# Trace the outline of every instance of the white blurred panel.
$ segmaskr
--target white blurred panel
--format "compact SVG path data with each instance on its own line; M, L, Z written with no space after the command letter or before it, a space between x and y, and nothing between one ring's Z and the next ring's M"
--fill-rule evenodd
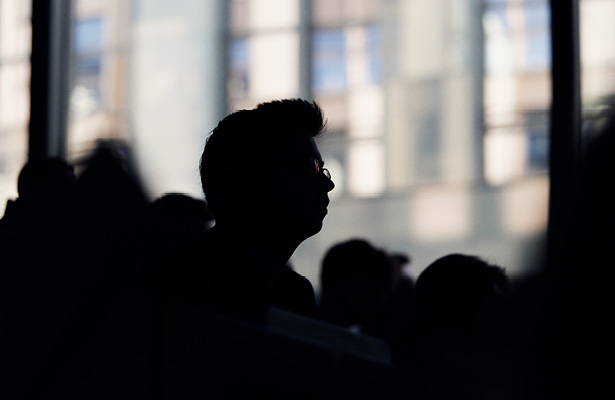
M10 198L17 198L17 180L18 174L27 159L28 149L28 126L30 106L30 63L31 41L31 2L20 0L0 0L0 217L4 214L6 201ZM0 264L2 264L2 255L0 255Z
M30 96L28 90L30 75L30 65L25 63L13 63L0 68L0 129L13 129L26 123L29 117Z
M351 91L348 96L349 118L349 124L348 129L350 138L370 138L382 136L383 131L384 109L384 93L381 87L375 86L366 86Z
M31 6L30 2L21 0L2 0L0 3L0 58L6 59L14 57L20 57L28 54L31 47L31 39L30 18Z
M503 192L501 199L501 205L503 226L507 233L520 236L525 235L537 234L543 231L547 225L548 209L548 190L549 186L547 177L543 176L532 179L526 180L510 187L507 191Z
M425 242L434 242L461 239L470 233L472 226L472 194L470 190L462 189L428 188L418 192L414 200L410 216L410 225L417 240Z
M403 42L403 46L400 50L400 56L402 58L404 74L408 77L419 78L436 77L444 71L446 50L446 19L442 17L446 10L446 2L442 0L408 0L401 2L401 11L405 22L401 27L400 37Z
M599 66L612 65L615 61L615 45L612 44L615 37L615 1L609 0L585 0L580 2L580 24L582 28L580 37L581 43L580 47L582 63L592 66Z
M298 93L299 73L299 55L298 51L299 39L297 33L285 32L258 35L250 40L250 58L249 73L251 97L260 100L269 100L279 98L297 97Z
M384 163L384 150L382 144L377 141L360 141L356 143L352 143L349 148L348 171L348 188L350 192L358 196L375 196L381 194L384 190L385 186Z
M345 36L347 47L346 57L348 76L348 82L350 86L360 85L365 84L368 80L367 73L366 32L364 28L360 27L350 27L345 30Z
M506 130L502 129L489 132L485 135L484 142L485 172L485 178L488 183L495 186L505 184L516 178L522 177L525 171L527 155L527 136L521 130Z
M299 0L251 0L249 5L250 27L253 29L287 28L297 26L299 22Z
M221 100L217 82L222 74L220 69L219 56L223 50L222 33L222 22L218 17L220 2L192 0L170 4L140 0L133 23L133 37L130 74L131 116L134 129L134 140L135 152L148 189L153 197L168 192L183 192L196 197L202 196L198 171L199 159L207 133L213 129L221 117L219 104Z
M491 77L486 77L484 84L484 98L486 118L486 122L488 126L505 126L517 124L515 113L518 95L518 83L516 77L511 74L506 74L502 75L495 75Z

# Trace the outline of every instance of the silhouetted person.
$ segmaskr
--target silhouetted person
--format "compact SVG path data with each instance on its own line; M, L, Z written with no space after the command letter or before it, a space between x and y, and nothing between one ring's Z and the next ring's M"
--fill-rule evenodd
M144 194L140 180L134 169L128 147L124 143L113 141L99 141L95 149L80 165L81 169L77 179L80 224L79 229L79 241L84 261L88 263L95 274L99 274L96 284L105 286L108 292L126 285L129 279L133 280L141 259L142 228L148 201Z
M41 229L43 223L47 223L55 218L58 222L65 218L65 213L70 211L73 205L76 183L76 179L73 166L61 158L46 158L27 162L23 167L18 177L17 187L18 197L15 201L9 199L2 222L3 229L14 232L18 230L23 231L30 227Z
M589 398L612 397L612 367L606 367L604 357L611 351L615 334L610 317L615 306L615 297L612 285L614 281L613 254L615 247L615 208L613 187L615 180L615 117L612 104L608 116L584 135L594 137L588 143L582 165L578 197L574 214L569 216L573 222L570 243L557 249L559 263L552 265L551 283L554 288L550 305L549 323L541 343L543 348L547 348L546 363L547 394L554 398L568 396Z
M361 239L352 239L335 245L330 248L323 259L321 269L321 286L320 305L324 318L329 322L356 330L385 340L392 345L401 333L411 329L414 323L413 284L412 280L403 274L403 266L409 262L409 258L400 254L392 254L371 245L368 241Z
M83 319L89 323L91 331L95 331L105 319L115 303L130 289L135 286L138 268L143 261L143 247L142 228L148 202L141 187L140 179L133 169L131 162L129 149L123 143L114 141L100 141L90 155L80 163L81 172L77 176L78 208L79 221L75 244L75 251L84 267L79 270L79 283L83 291L82 299L84 306Z
M509 296L510 282L502 267L488 263L479 257L462 254L451 254L438 259L428 266L419 276L416 283L416 311L418 332L413 340L414 352L407 356L406 361L416 366L422 376L419 382L424 385L423 390L433 398L440 399L454 398L463 399L490 398L496 399L524 398L524 383L521 376L520 363L522 356L518 354L515 345L513 304Z
M322 319L322 314L318 308L315 293L311 283L306 277L297 273L292 264L288 262L279 280L274 286L270 297L271 301L270 306L288 310L311 318Z
M19 175L17 185L19 197L14 201L10 201L0 227L0 283L2 348L0 352L1 374L5 380L0 389L0 396L10 398L16 395L35 398L43 392L54 378L55 371L65 365L67 357L73 350L70 340L73 331L74 303L76 293L74 275L77 268L77 261L73 254L75 222L74 216L76 180L72 165L60 158L47 158L26 162Z
M416 286L416 306L418 323L423 331L436 331L441 330L482 334L485 327L484 313L490 311L489 307L499 299L508 296L510 289L510 281L501 267L489 264L478 257L460 254L451 254L437 260L427 267L419 276ZM491 323L495 324L499 315L494 309L494 314L487 317L493 317Z
M62 288L57 294L69 299L63 306L71 313L64 329L62 346L56 346L50 361L52 368L45 372L49 377L37 398L90 399L116 397L121 393L131 398L145 398L145 393L135 393L147 385L143 383L147 358L140 343L149 340L143 327L151 324L134 322L147 310L127 300L130 291L135 285L137 269L144 260L143 233L144 217L148 202L142 190L139 178L132 167L129 149L124 143L113 141L100 141L92 152L77 164L75 223L67 251L74 261L71 275L65 277Z
M268 308L273 305L293 311L316 314L313 289L310 296L302 296L303 290L291 290L295 286L305 288L305 279L287 267L287 262L301 242L320 231L329 201L328 193L334 187L314 140L325 127L322 111L316 103L298 99L260 103L255 109L234 112L222 120L210 135L203 151L200 168L202 186L211 212L215 219L215 226L182 248L166 261L159 275L151 280L150 287L155 297L185 301L246 318L262 321Z
M205 232L213 223L213 218L205 201L180 193L167 193L149 204L146 212L142 238L144 250L144 256L148 259L144 263L143 268L150 268L159 258L167 256L189 240Z

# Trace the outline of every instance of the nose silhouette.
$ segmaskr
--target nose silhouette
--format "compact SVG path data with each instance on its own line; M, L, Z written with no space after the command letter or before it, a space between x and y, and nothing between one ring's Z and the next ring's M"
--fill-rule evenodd
M335 186L334 182L333 182L332 178L329 178L325 173L321 171L318 175L317 180L318 178L319 185L323 186L326 190L328 192L332 190Z

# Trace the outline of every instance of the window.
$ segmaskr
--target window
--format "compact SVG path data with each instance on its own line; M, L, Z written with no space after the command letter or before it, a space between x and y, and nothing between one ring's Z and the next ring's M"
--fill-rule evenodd
M99 16L77 20L75 24L73 37L74 41L73 45L74 51L74 86L71 98L71 106L72 110L76 116L84 116L94 112L100 107L101 98L100 94L101 90L101 78L103 62L103 19Z
M18 0L0 0L0 7L0 205L3 214L6 201L17 196L17 180L18 174L27 159L28 128L30 99L30 74L31 26L30 21L31 7L30 2Z
M128 139L127 117L125 113L127 92L126 81L127 45L129 38L126 28L122 26L128 16L129 2L122 5L114 3L94 2L83 0L75 0L72 30L72 61L69 108L68 157L72 160L77 160L91 151L98 139Z
M229 54L230 62L229 67L230 73L228 85L230 106L231 109L251 108L260 102L274 98L299 97L299 74L300 40L299 33L300 11L298 0L235 0L230 2L231 23L229 27L230 41Z
M340 29L323 29L314 33L313 38L313 60L312 64L313 74L312 86L315 93L327 95L333 95L343 93L347 90L346 51L346 42L344 31Z
M550 77L551 53L550 48L549 9L547 0L526 0L517 2L495 1L486 1L483 23L485 33L485 66L486 74L484 83L485 133L485 169L484 176L487 183L494 185L502 185L532 174L544 173L548 165L548 140L550 96ZM511 154L511 149L517 149L516 155Z
M361 197L380 196L386 189L386 155L384 139L384 93L383 88L381 19L382 3L378 1L335 2L313 1L312 6L312 92L314 97L322 106L330 119L331 139L322 148L324 157L335 157L340 167L336 176L346 184L337 186L333 195L338 196L351 195Z
M581 71L581 82L583 115L585 131L589 132L594 131L591 125L600 124L606 116L612 116L615 112L615 48L609 44L615 39L615 28L612 23L612 18L615 13L615 0L583 0L579 2L580 12Z

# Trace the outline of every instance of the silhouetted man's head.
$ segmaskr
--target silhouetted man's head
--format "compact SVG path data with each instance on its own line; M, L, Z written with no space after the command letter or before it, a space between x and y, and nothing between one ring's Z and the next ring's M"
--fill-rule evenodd
M313 138L324 130L325 123L322 111L316 103L298 99L260 103L255 109L238 111L225 117L213 131L204 148L200 169L202 186L211 211L218 223L229 221L241 221L247 223L262 223L269 229L283 229L303 240L321 229L329 201L327 193L335 187L323 165L322 159Z
M501 298L508 296L510 289L510 282L503 268L497 265L493 265L476 256L461 254L450 254L436 260L421 273L416 284L416 299L417 315L421 324L430 329L453 328L462 330L467 329L475 323L478 313L485 312L485 306L499 306Z
M326 253L321 266L321 305L327 317L335 320L331 322L343 325L372 323L396 289L401 271L396 264L397 260L392 255L381 249L375 247L365 239L352 239L334 245ZM331 310L335 310L340 315L331 315Z
M64 202L73 195L76 183L76 179L73 167L66 161L60 158L44 158L46 159L28 161L24 166L19 174L17 186L20 199L25 202L32 203L49 207L54 207Z

